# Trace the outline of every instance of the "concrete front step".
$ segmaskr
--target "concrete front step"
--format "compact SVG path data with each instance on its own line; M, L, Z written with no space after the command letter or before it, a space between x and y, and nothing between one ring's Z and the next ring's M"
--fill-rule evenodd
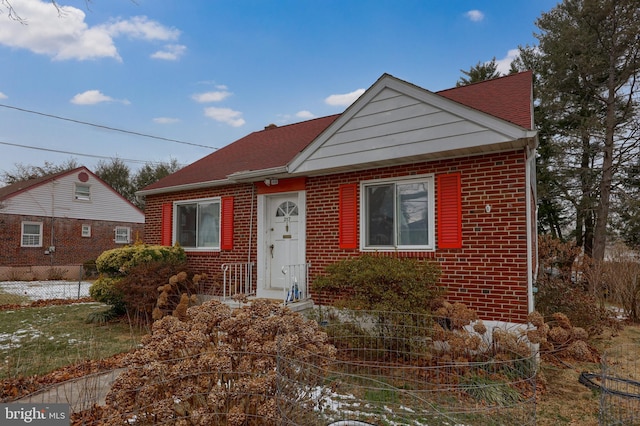
M218 296L204 295L198 295L199 300L203 302L209 300L217 300L227 305L233 309L237 309L246 304L250 304L252 300L258 299L254 296L247 297L247 303L241 303L231 299L222 300L222 298ZM286 307L295 312L299 312L307 310L313 308L314 304L312 299L299 300L301 301L283 303Z

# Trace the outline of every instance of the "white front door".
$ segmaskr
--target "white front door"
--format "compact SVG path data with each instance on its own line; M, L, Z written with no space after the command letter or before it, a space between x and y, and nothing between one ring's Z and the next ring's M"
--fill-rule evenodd
M297 193L275 194L265 196L264 201L263 219L264 229L262 241L262 255L264 268L262 275L259 267L258 273L263 278L262 285L258 285L258 297L264 297L278 299L285 297L286 277L283 271L283 267L304 263L304 197L302 192Z

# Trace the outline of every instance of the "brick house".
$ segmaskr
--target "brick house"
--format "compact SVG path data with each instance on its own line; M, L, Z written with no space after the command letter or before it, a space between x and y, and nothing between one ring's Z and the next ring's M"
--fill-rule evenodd
M341 114L278 127L274 125L248 135L138 192L147 198L145 232L147 243L162 244L180 243L187 251L189 261L195 269L208 272L219 283L221 268L241 263L251 264L252 288L258 297L288 298L292 280L296 284L311 281L331 262L365 253L436 260L442 267L441 281L448 288L448 300L468 303L485 319L522 323L533 306L533 282L537 263L536 228L535 157L537 134L533 128L532 73L526 72L435 93L385 74ZM310 293L315 303L327 303L326 295ZM300 273L295 265L308 265Z
M85 166L63 172L13 184L0 188L0 279L16 275L23 279L46 279L52 268L59 272L65 271L67 278L78 278L80 265L87 261L96 259L103 251L144 239L144 213L114 190Z

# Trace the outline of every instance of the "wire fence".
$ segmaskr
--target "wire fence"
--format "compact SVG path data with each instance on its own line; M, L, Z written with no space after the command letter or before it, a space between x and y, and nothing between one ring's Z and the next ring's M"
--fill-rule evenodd
M330 341L338 350L335 358L315 365L293 358L281 359L280 364L283 371L301 371L302 375L280 376L283 386L294 387L307 397L291 401L282 401L284 406L302 406L304 415L290 407L287 412L295 412L299 417L283 417L283 424L292 425L364 424L383 425L393 424L410 425L535 425L535 381L538 365L534 350L523 356L512 352L486 336L484 345L465 344L458 346L449 339L439 341L446 319L414 314L372 311L316 310L316 317L330 337ZM468 340L480 336L472 331L460 330L452 335Z
M637 346L621 345L607 350L602 358L602 370L600 375L592 375L590 384L600 389L600 425L640 425L640 361L634 356L637 352Z
M89 297L89 290L91 283L86 281L44 280L42 281L0 281L0 305L19 304L27 304L31 302L39 300L62 299L77 299Z
M538 361L534 350L523 356L508 350L504 334L496 333L479 336L484 344L458 345L442 336L446 322L439 318L402 313L349 311L316 309L308 315L317 322L336 350L330 353L310 350L303 336L275 336L275 348L247 346L243 351L233 351L225 345L213 352L199 345L195 355L188 345L193 331L203 327L202 322L187 332L177 321L166 323L185 346L181 351L186 356L131 365L111 384L94 376L79 385L56 386L46 392L30 397L30 402L71 403L73 411L91 409L95 413L73 424L94 425L128 424L135 425L161 424L192 425L351 425L535 425L536 376ZM460 331L453 334L463 339L472 339L473 332ZM177 350L162 343L152 352ZM117 416L108 407L119 409ZM210 310L216 316L222 311Z

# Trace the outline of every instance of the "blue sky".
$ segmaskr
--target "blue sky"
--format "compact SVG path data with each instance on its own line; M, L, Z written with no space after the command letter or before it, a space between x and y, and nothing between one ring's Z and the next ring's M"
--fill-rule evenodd
M5 0L0 5L0 171L14 171L16 163L41 166L46 160L58 165L72 157L92 170L101 157L121 157L135 172L142 162L175 160L186 165L245 135L272 123L282 125L341 112L385 72L434 92L455 86L462 70L495 57L506 70L518 45L534 45L535 19L556 5L556 0L480 0L476 1L396 0L280 0L187 0L57 0L58 9L48 0L10 0L10 4L24 22L10 19ZM112 130L118 129L172 140L153 138Z

